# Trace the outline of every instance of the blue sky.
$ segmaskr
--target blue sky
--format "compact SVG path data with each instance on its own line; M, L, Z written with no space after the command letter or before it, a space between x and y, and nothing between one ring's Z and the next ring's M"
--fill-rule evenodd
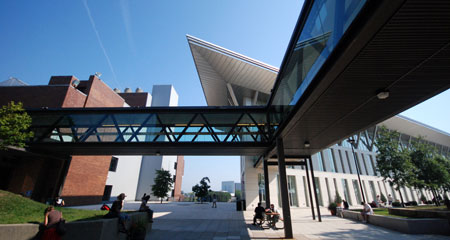
M302 6L303 1L212 1L208 0L180 1L115 0L33 1L18 0L0 2L0 62L0 82L13 76L33 85L46 85L52 75L74 75L83 81L96 72L102 72L102 79L112 88L123 89L128 86L133 89L140 87L150 92L153 84L173 84L179 95L180 106L204 106L206 103L185 35L191 35L277 67L281 64L286 48ZM185 175L183 182L183 190L187 191L204 176L210 176L213 189L220 190L220 182L227 180L239 181L239 157L186 157ZM450 111L445 110L450 101L450 92L448 91L415 108L407 111L405 115L450 133Z

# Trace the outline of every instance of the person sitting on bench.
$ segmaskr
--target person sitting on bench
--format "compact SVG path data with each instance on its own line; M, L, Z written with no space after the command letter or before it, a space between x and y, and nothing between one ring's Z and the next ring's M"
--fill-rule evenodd
M255 213L253 220L253 225L256 225L256 220L258 219L263 220L264 218L263 213L264 215L265 210L261 205L261 203L258 203L258 205L255 209L254 211Z
M278 221L280 217L280 215L278 211L274 206L274 204L271 204L269 209L266 209L265 211L269 221L269 225L273 225L271 226L275 227L275 225Z

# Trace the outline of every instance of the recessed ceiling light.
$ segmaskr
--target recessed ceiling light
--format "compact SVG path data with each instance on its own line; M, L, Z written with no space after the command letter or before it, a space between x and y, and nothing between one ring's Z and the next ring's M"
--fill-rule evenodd
M310 143L307 141L305 141L304 146L305 148L309 148L310 147Z
M389 91L387 90L379 90L377 93L377 98L381 100L387 99L389 96Z

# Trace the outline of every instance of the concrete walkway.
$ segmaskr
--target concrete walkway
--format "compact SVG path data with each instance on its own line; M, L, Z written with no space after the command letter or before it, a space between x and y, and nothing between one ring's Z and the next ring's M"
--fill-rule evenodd
M284 233L283 229L276 230L265 227L264 229L252 225L253 211L237 212L235 208L235 203L218 203L218 208L211 208L211 204L198 204L181 202L165 203L161 204L152 202L148 205L154 210L154 221L152 231L147 235L146 239L210 239L218 240L227 239L278 239L283 238ZM294 235L295 239L372 239L376 240L427 239L433 240L450 239L450 237L437 235L413 235L405 234L371 225L331 216L325 208L320 209L323 214L322 222L314 221L311 218L311 209L301 208L290 209L293 221ZM140 203L136 202L129 202L125 203L125 210L133 210L138 209ZM86 206L76 208L98 209L100 205ZM281 228L283 224L279 223L277 226Z

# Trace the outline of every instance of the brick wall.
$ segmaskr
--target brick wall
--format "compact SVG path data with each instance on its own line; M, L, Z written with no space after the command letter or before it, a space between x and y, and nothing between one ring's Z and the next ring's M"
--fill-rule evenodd
M67 205L79 205L100 203L102 198L107 178L111 156L72 156L72 160L67 174L61 195ZM66 97L62 106L67 108L74 107L123 107L125 100L118 95L102 81L97 77L92 75L87 82L83 81L81 85L86 89L87 96L73 88L67 92Z
M71 162L61 195L67 205L78 205L100 203L102 198L110 164L111 156L72 156Z
M0 105L4 105L11 101L19 102L19 101L23 103L24 107L29 108L39 108L43 107L56 108L61 107L64 101L66 94L68 90L69 86L28 86L0 87Z
M177 156L177 163L176 176L176 180L174 186L174 200L176 201L181 200L183 199L179 199L182 197L181 192L182 180L184 173L184 156Z
M123 107L125 101L121 97L105 84L105 83L95 76L90 76L88 90L88 95L87 100L84 107Z

